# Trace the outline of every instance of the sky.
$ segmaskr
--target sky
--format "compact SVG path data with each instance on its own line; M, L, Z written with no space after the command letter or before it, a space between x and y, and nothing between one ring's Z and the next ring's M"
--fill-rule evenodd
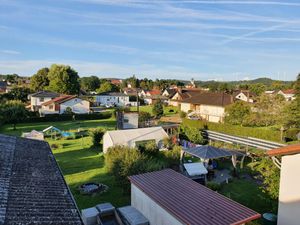
M68 64L78 72L80 76L96 75L100 77L113 77L124 78L134 74L140 78L163 79L174 79L217 80L221 81L236 80L244 80L262 77L285 80L295 80L296 76L300 71L300 0L152 0L0 0L0 74L16 73L25 76L31 76L40 68L55 64Z

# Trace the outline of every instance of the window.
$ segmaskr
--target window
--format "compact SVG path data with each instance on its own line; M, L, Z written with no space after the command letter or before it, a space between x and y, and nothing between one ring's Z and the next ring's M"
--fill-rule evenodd
M51 111L53 109L53 105L50 105L49 108Z
M44 97L41 97L40 100L40 102L44 102Z

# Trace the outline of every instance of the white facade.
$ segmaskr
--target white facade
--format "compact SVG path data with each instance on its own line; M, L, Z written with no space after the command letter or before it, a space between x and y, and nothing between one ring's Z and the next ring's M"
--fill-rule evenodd
M134 129L138 128L138 120L139 118L138 113L124 113L123 118L123 129Z
M120 96L103 95L99 95L97 96L96 97L96 103L100 105L110 105L125 106L129 104L131 104L129 100L129 96L119 95Z
M287 101L291 101L295 99L295 94L291 93L284 93L284 92L280 90L279 92L278 90L278 94L282 95L285 99Z
M175 217L163 208L153 200L137 187L133 184L131 184L131 205L141 212L145 217L149 220L150 224L157 225L182 225L185 224L181 222Z
M89 101L78 98L74 98L60 104L60 114L64 113L67 108L70 107L74 113L79 114L88 114L90 111L90 103Z
M282 157L281 169L280 180L279 198L278 219L278 225L298 225L300 222L300 162L300 153L295 155L288 155Z
M35 97L31 96L30 98L31 104L31 110L33 111L41 107L42 104L53 99L54 98L48 97Z
M108 131L104 134L103 139L103 152L106 153L108 148L117 145L121 145L125 146L134 147L136 146L136 142L143 141L151 140L155 140L155 141L159 148L163 146L162 140L169 137L162 127L150 127L148 128L142 128L134 129L122 130Z
M188 103L186 103L182 102L180 106L181 111L183 111L187 113L189 110L193 110L193 111L204 119L210 122L214 122L218 123L219 122L223 122L223 120L225 116L225 107L221 106L205 105L195 105Z
M242 101L253 103L255 101L249 97L242 92L238 94L235 98Z

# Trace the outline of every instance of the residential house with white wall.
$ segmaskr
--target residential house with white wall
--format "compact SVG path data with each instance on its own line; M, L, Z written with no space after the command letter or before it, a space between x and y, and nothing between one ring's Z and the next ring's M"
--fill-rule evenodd
M287 101L291 101L295 99L296 90L292 89L287 89L289 90L282 90L278 91L277 95L278 94L279 94L283 96L286 100Z
M235 100L238 100L250 103L254 103L256 95L253 93L247 90L242 90L235 92L234 95Z
M175 94L169 99L168 104L172 106L180 106L180 105L182 101L198 94L201 93L201 90L196 88L177 88L177 90Z
M119 106L123 107L126 106L131 105L129 98L129 96L124 93L118 92L106 92L95 96L95 101L97 105L114 106Z
M33 94L28 95L28 99L30 100L30 110L33 111L39 111L39 110L42 106L42 104L60 96L60 94L52 92L46 91L40 91Z
M280 176L279 199L278 216L277 225L298 225L300 220L300 158L300 144L296 144L294 145L290 145L276 149L270 150L266 153L272 158L274 163L280 168ZM281 163L277 157L281 158Z
M64 95L59 97L58 97L46 102L42 104L42 108L39 111L41 115L52 114L61 114L65 113L68 108L74 113L77 114L85 114L90 113L90 102L72 95Z
M230 95L225 93L215 92L203 92L199 94L181 101L180 110L186 112L186 113L193 112L203 119L208 121L211 122L222 122L224 121L225 113L225 107L233 103L233 97Z

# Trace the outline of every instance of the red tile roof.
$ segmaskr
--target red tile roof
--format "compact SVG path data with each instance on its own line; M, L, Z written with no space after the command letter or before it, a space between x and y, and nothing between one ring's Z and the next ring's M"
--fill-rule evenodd
M215 225L242 224L261 217L260 214L226 197L211 190L204 186L199 184L187 177L170 169L165 169L165 170L142 174L129 177L130 181L158 204L179 220L184 224L195 225L202 225L213 224Z
M296 94L296 91L293 89L289 89L287 90L283 90L281 91L285 94Z
M293 144L295 145L290 145L279 148L274 149L267 151L267 153L269 156L273 156L286 155L296 154L300 153L300 144Z
M160 95L161 91L160 93L160 90L151 90L146 92L148 93L146 94L155 95Z
M72 99L76 97L77 96L71 95L62 95L64 96L60 96L53 99L42 104L44 106L45 106L49 105L53 103L55 104L59 104Z

